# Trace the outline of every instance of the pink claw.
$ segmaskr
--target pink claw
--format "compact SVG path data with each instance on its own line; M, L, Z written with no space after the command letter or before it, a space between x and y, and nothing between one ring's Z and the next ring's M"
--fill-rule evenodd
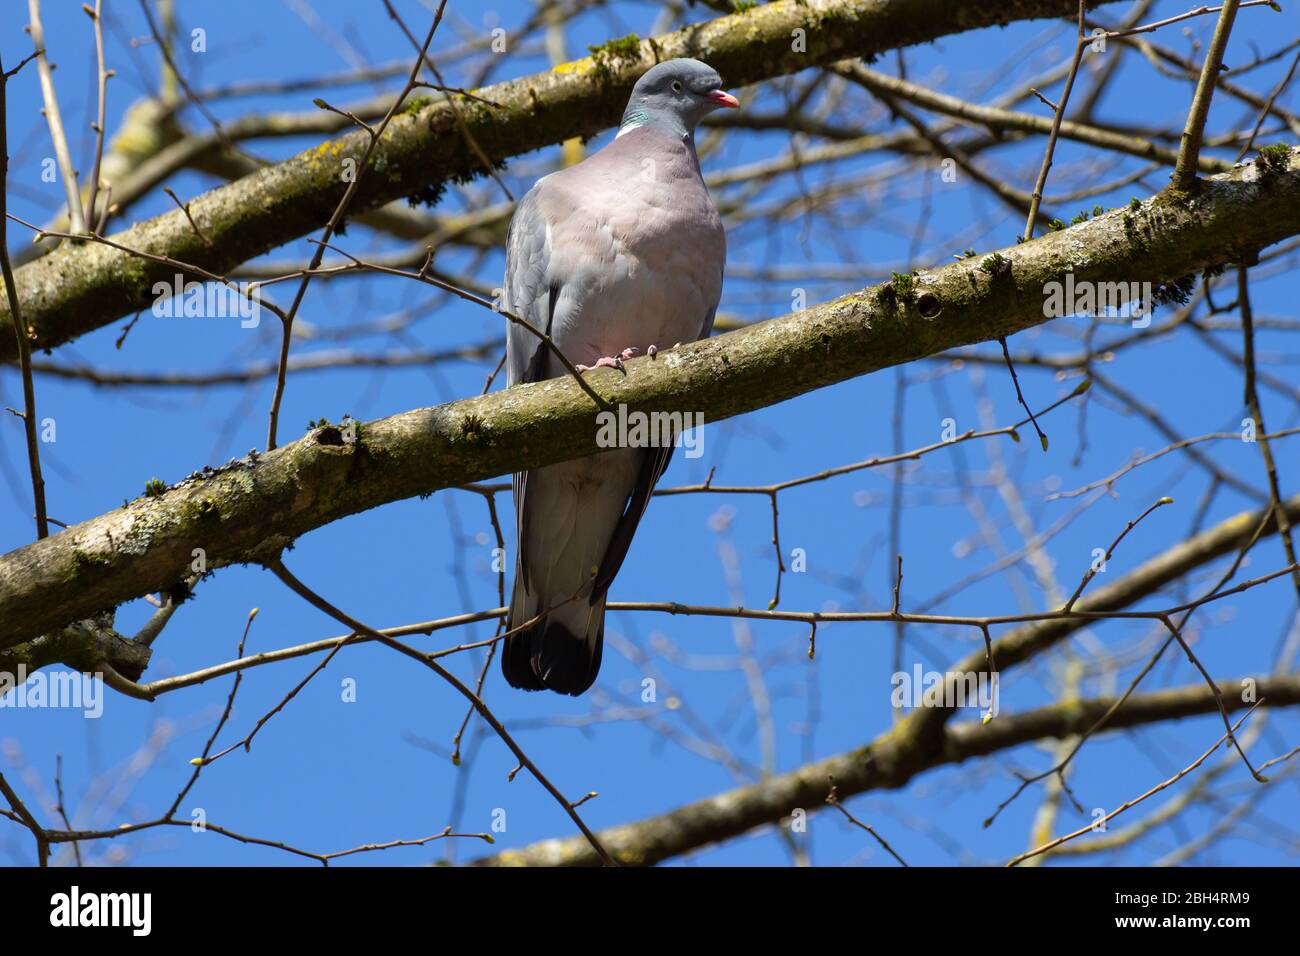
M581 374L597 368L614 368L627 374L623 364L625 360L633 358L640 354L640 349L633 347L625 348L618 356L605 356L598 359L594 364L589 366L580 364L574 366Z
M613 368L625 372L623 364L623 358L620 356L606 356L598 359L594 364L589 366L580 364L575 366L580 373L584 373L597 368Z

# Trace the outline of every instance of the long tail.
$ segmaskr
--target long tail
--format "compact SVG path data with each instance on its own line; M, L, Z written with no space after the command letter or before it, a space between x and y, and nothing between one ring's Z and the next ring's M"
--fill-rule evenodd
M502 658L502 671L510 686L529 691L548 690L578 697L594 684L602 660L605 599L603 593L593 605L582 598L557 608L533 624L507 637ZM506 627L511 630L535 616L542 604L527 599L523 592L523 585L518 575ZM529 611L530 603L537 609Z

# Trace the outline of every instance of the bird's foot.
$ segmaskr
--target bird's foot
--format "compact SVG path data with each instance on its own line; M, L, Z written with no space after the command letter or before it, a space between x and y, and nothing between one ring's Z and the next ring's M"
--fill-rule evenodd
M627 374L623 362L640 354L640 350L634 347L628 347L616 356L605 356L600 358L591 366L580 364L575 366L579 373L583 373L598 368L613 368Z

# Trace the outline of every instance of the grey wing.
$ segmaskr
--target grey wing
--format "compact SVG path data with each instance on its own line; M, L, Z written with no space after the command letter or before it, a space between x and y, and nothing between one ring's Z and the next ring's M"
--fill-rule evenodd
M597 598L605 593L612 583L627 555L633 536L648 506L657 482L666 470L671 460L673 447L652 448L641 451L641 462L634 487L623 512L615 528L600 565L593 589L593 596Z
M714 324L717 308L716 303L705 318L700 336L700 340L708 339L711 336Z
M503 309L524 321L539 332L549 334L553 316L556 291L546 286L550 254L549 233L537 200L540 181L520 202L511 221L508 234L505 278L502 300ZM512 320L507 320L507 381L509 385L538 380L545 362L545 347L539 337Z
M551 333L557 290L548 286L549 232L536 199L540 181L518 204L508 231L505 279L502 295L502 308L545 335ZM537 381L543 377L548 350L539 337L512 320L507 319L507 385ZM512 477L516 519L517 540L522 543L526 538L524 501L526 496L527 472L515 472ZM519 564L523 570L523 546L519 550Z
M699 337L702 341L714 334L714 320L718 315L718 304L723 296L723 281L727 272L727 234L722 233L722 259L718 264L718 299L715 300L714 305L705 317L705 323L699 331ZM722 230L722 221L719 221L718 228Z
M607 549L596 579L594 593L599 596L609 587L625 559L633 536L648 506L655 487L670 463L673 451L671 446L666 448L648 449L642 453L642 459L636 482L623 514L618 523ZM706 339L711 335L717 308L716 302L704 320L699 338Z

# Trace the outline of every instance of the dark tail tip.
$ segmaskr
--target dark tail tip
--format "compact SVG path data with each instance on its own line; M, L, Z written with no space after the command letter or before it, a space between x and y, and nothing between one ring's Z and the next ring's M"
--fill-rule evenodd
M502 661L502 671L505 678L512 687L529 691L536 691L546 689L532 669L531 659L531 647L533 640L533 634L544 622L506 637ZM508 629L513 625L513 621L508 621Z
M562 694L578 697L593 685L599 671L603 649L603 621L593 643L575 634L562 624L549 618L506 638L501 669L508 683L515 688L531 691L547 689Z

